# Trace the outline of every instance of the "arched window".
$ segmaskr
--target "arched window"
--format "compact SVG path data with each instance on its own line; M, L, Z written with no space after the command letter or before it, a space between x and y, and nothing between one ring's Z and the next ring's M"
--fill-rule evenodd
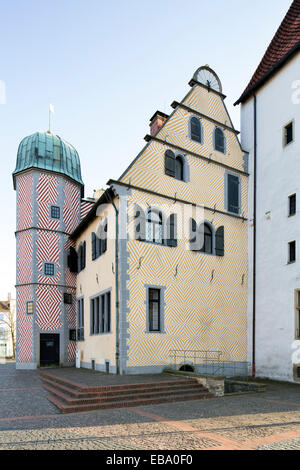
M218 127L217 127L214 132L214 149L225 154L226 152L226 145L224 132Z
M200 234L200 238L202 247L200 248L200 252L210 254L212 254L213 250L212 241L212 230L208 224L206 223L202 223L199 228Z
M199 119L195 117L192 117L190 120L190 136L191 140L195 141L199 143L202 143L202 127L201 123Z
M182 181L184 180L184 164L183 160L181 156L177 156L176 158L175 165L175 178Z
M146 230L147 241L155 243L162 244L163 242L163 232L162 225L163 227L162 220L162 213L153 209L148 210L146 225L147 231Z

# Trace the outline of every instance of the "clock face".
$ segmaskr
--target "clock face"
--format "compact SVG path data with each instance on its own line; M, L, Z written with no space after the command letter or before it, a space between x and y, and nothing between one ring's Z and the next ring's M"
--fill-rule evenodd
M194 78L197 82L201 83L207 87L221 93L222 92L222 88L221 83L218 77L214 71L207 66L203 66L205 67L201 67L194 73Z

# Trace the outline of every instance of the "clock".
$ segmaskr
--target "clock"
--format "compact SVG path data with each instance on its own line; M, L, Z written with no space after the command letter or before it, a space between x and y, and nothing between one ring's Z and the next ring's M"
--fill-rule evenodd
M222 93L222 87L221 82L219 78L215 72L207 65L199 68L195 73L193 77L193 80L204 85L205 86L209 89L211 89L220 93Z

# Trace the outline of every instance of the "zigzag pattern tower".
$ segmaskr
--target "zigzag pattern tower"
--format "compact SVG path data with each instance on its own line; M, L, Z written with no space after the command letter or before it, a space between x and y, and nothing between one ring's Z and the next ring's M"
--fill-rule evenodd
M83 186L79 157L76 149L59 137L49 132L45 133L38 132L22 140L18 149L17 164L13 176L17 202L16 241L17 249L17 267L16 280L17 302L17 369L32 369L52 363L65 366L74 364L76 344L73 340L69 330L76 329L76 303L75 298L76 274L71 273L67 265L67 251L70 246L69 235L80 222L80 209ZM73 303L65 303L65 294L71 294ZM50 274L45 267L51 265Z

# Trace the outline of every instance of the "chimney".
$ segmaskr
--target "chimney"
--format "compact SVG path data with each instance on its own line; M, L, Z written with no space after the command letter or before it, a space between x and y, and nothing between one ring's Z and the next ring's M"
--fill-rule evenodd
M152 117L150 120L150 132L151 136L154 136L161 127L169 117L170 116L160 111L156 111L156 112Z

